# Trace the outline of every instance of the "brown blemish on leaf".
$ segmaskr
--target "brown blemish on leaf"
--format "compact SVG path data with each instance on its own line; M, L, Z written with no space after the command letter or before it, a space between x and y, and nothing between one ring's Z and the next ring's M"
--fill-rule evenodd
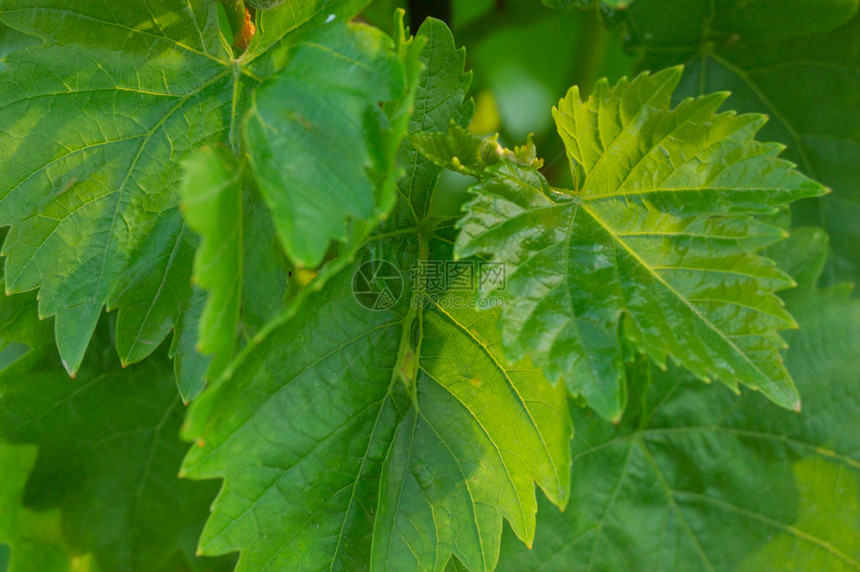
M255 34L256 28L250 10L246 10L244 23L237 33L234 40L234 49L240 53L244 52L248 47Z

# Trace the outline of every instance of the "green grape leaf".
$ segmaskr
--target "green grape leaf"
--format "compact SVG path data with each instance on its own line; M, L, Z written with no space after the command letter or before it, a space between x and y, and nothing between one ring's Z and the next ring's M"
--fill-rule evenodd
M60 512L56 510L38 512L26 509L23 505L23 500L26 482L37 456L37 448L32 446L17 446L0 445L0 542L9 544L15 548L15 552L12 556L8 572L41 572L70 571L72 555L63 538Z
M33 296L0 296L0 343L4 346L10 343L22 344L32 348L42 346L50 333L50 321L33 319L37 311L37 302ZM5 281L0 278L0 287L5 286Z
M202 243L197 251L194 263L194 278L199 285L208 291L208 298L200 319L198 334L198 352L215 356L207 372L210 378L217 377L232 357L239 320L243 281L243 206L242 183L244 168L226 146L212 146L197 151L186 160L180 193L182 198L185 219L190 227L202 236Z
M125 362L138 360L162 341L171 328L188 330L193 320L176 312L200 312L180 263L188 258L180 218L170 214L179 204L180 163L194 148L217 141L238 149L241 115L247 107L251 90L282 65L291 46L331 18L352 17L365 3L359 0L301 0L257 15L257 31L247 51L237 60L221 35L215 1L168 0L154 6L144 2L93 2L89 0L0 0L0 18L6 26L42 38L43 44L6 56L7 69L0 78L0 225L12 225L5 243L7 291L16 293L39 288L41 316L55 316L56 341L68 372L77 371L104 304L121 310L118 346ZM133 294L137 285L150 292L156 283L158 295L145 305ZM160 232L172 237L173 245L160 250L149 244ZM190 350L195 343L174 338L176 351ZM184 356L187 371L204 369L190 356ZM135 265L142 256L153 263Z
M657 373L651 382L639 377L640 395L617 428L578 408L573 413L578 433L572 448L574 464L571 504L564 515L542 501L534 551L522 550L511 534L504 538L500 570L682 570L753 571L770 570L846 571L860 568L860 419L856 348L860 345L860 302L850 299L845 284L818 290L802 278L819 264L827 239L819 229L799 231L785 251L791 254L801 287L786 294L787 304L802 327L790 334L786 362L805 400L801 414L776 409L752 392L739 398L695 382L679 370Z
M358 221L373 221L392 208L394 197L394 154L406 129L404 120L397 126L385 110L400 111L409 105L414 92L408 81L408 74L390 39L378 30L364 26L349 27L337 20L299 45L286 68L262 84L254 94L252 107L243 128L252 168L264 197L273 214L277 231L287 254L299 267L315 268L322 262L332 240L347 242L351 228Z
M498 135L479 138L466 129L452 122L447 133L440 132L419 133L412 137L413 144L422 154L439 166L473 177L481 177L484 171L491 166L506 163L526 168L539 169L543 166L543 159L536 157L536 150L530 136L526 145L516 147L512 150L502 147L498 142Z
M88 570L79 555L90 553L97 569L114 571L199 570L229 570L230 561L195 558L193 542L202 528L208 508L217 490L213 483L192 483L176 478L183 450L177 434L184 412L176 393L171 364L160 355L122 370L105 331L100 333L88 353L76 382L70 382L48 337L0 373L0 440L11 445L38 445L38 454L23 492L23 503L18 511L0 511L0 542L10 543L13 566L19 556L26 564L20 570ZM50 568L31 568L29 557L33 540L53 541L59 534L80 568L63 567L57 548ZM36 321L35 306L24 303L21 321ZM1 479L16 479L12 464L0 466ZM2 445L0 455L17 449ZM47 559L52 554L38 549L40 556ZM183 563L170 568L169 562Z
M678 91L679 96L695 96L723 89L733 94L726 104L740 112L766 113L773 119L763 128L761 137L786 144L786 156L806 174L830 186L835 193L821 199L799 203L794 210L796 225L822 225L833 238L825 278L830 284L841 280L860 281L860 226L856 222L860 216L860 115L855 111L860 105L860 17L857 0L760 0L756 2L693 0L674 3L669 11L661 0L637 0L618 18L627 23L628 46L642 54L642 68L655 69L684 62L686 71Z
M238 570L318 569L324 567L443 570L452 552L472 570L493 570L504 516L520 537L529 542L534 531L535 480L556 504L565 505L570 427L566 419L564 389L550 387L535 368L507 365L501 356L492 314L429 308L414 313L378 312L363 309L349 292L352 271L332 279L290 322L277 329L250 351L230 379L203 393L191 406L185 436L198 442L184 461L183 474L197 478L225 477L225 482L200 541L203 554L217 554L242 550ZM414 328L419 332L418 348L406 349Z
M514 361L528 354L553 380L564 379L573 393L582 395L604 417L618 420L626 401L623 338L663 366L668 355L701 379L718 378L734 389L739 382L761 391L781 406L799 409L799 398L778 354L784 343L776 331L796 326L774 292L792 285L792 279L755 251L782 238L783 232L750 216L769 213L794 200L823 194L823 187L792 170L793 165L776 157L783 146L756 142L753 137L765 120L762 116L715 112L728 95L722 93L688 100L670 110L670 98L682 72L677 68L610 85L599 81L594 94L583 103L575 87L553 112L571 161L575 190L553 190L538 171L506 163L486 169L460 224L456 253L461 257L484 253L505 266L509 279L492 284L505 300L501 324L506 355Z
M290 320L268 329L243 351L234 370L210 387L191 405L183 435L195 442L183 465L183 474L195 478L221 477L225 480L199 544L205 555L241 551L237 570L372 569L444 570L453 557L471 571L494 569L504 518L521 538L529 542L534 531L535 481L558 506L566 503L569 474L569 422L564 388L552 388L528 362L510 365L501 354L493 315L468 308L468 294L460 291L450 308L424 302L410 288L409 271L418 256L450 258L450 245L408 226L374 237L360 253L358 261L309 294ZM417 34L427 42L420 59L430 71L417 85L411 131L441 130L466 108L462 56L441 23L429 20ZM401 204L395 212L425 212L438 171L414 157L399 185ZM362 271L377 269L383 259L395 269L368 281L378 289L362 289ZM435 68L454 65L458 73L434 74ZM435 113L438 101L444 102L447 113ZM393 295L381 306L378 299L386 292Z
M242 311L240 328L246 336L261 330L274 314L281 309L289 281L291 268L275 231L273 222L268 210L253 185L247 184L244 187L242 208L244 233L243 238L244 251L242 257L243 262Z

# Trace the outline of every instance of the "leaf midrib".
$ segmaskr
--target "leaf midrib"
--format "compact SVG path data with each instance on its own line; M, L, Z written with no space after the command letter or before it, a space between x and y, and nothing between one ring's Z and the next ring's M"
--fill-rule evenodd
M732 340L705 317L698 308L677 290L658 273L653 270L634 250L593 212L586 203L581 203L582 208L595 222L601 226L612 239L626 251L657 281L670 291L675 297L686 305L700 321L719 336L729 347L758 373L765 382L764 386L776 386L772 381Z
M71 16L76 19L88 20L113 27L117 27L132 33L144 36L148 36L157 40L166 42L197 56L206 58L216 62L224 66L229 66L230 62L221 59L214 55L207 52L198 50L184 44L166 36L162 36L136 28L134 28L124 25L119 22L100 19L90 15L68 10L63 10L54 8L36 7L34 8L26 8L14 10L6 10L0 11L0 19L7 14L42 12L55 13ZM57 45L66 46L66 44L55 43L51 45ZM153 17L152 21L157 23L157 19ZM195 28L200 32L195 23Z
M556 483L560 497L563 490L562 482L557 478L561 473L558 468L541 431L524 399L510 377L507 371L485 343L477 337L464 325L458 321L440 305L434 304L435 308L451 322L468 335L491 361L496 369L502 376L512 394L515 395L520 407L527 415L531 426L534 432L538 435L546 457L554 469L554 474L557 476ZM486 433L486 430L474 414L475 420L482 428ZM525 522L525 516L523 512L523 517Z

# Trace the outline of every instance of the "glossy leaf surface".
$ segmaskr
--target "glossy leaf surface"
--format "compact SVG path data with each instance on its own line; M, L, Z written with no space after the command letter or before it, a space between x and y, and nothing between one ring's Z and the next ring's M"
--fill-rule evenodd
M616 428L576 407L573 414L578 433L573 445L574 471L571 502L565 514L542 502L534 551L523 550L512 537L503 546L500 570L790 570L856 570L860 563L860 510L860 430L856 413L859 403L856 348L860 345L860 304L849 300L844 285L822 290L814 289L827 240L820 231L805 230L792 238L790 251L800 288L787 295L788 305L802 327L790 335L786 363L804 397L804 410L799 414L777 409L754 393L735 396L697 383L678 369L636 379L637 399L633 400L621 426Z
M661 365L668 355L703 380L717 378L734 388L740 383L760 390L781 406L799 409L799 399L778 353L784 344L775 332L795 325L773 292L793 285L790 278L755 252L781 238L783 232L750 216L769 213L794 200L822 194L824 188L794 171L790 163L777 158L782 146L755 142L754 136L764 122L763 116L716 113L726 94L686 100L672 110L669 102L682 70L674 69L609 86L603 81L584 103L575 87L553 113L572 164L575 190L554 191L539 172L507 164L487 169L461 222L456 252L463 257L485 252L508 267L502 323L505 351L511 360L530 355L552 380L563 378L574 394L581 394L602 416L618 420L626 400L622 335Z

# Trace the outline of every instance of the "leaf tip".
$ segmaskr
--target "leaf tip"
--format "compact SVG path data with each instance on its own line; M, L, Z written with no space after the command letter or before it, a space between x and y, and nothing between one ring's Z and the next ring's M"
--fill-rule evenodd
M67 372L71 379L76 379L78 368L80 366L75 366L73 367L67 362L65 358L61 358L62 364L64 368Z
M798 399L791 405L791 409L795 412L800 413L802 409L802 404L800 400Z

